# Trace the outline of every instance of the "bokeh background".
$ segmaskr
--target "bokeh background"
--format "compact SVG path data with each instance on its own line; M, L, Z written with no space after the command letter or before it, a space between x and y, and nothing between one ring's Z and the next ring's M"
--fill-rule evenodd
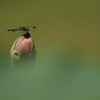
M0 100L100 100L100 43L100 4L100 0L9 0L3 1L0 1ZM11 32L7 32L8 29L13 28L17 28L21 26L34 26L34 25L38 27L35 29L30 31L32 38L35 43L36 48L37 52L37 56L35 64L32 69L27 71L25 70L16 70L12 68L10 58L10 50L12 45L16 38L22 34L18 32L15 33Z

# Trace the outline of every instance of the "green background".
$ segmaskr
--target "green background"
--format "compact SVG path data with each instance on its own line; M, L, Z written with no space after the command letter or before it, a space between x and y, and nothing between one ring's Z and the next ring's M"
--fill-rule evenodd
M0 1L0 59L0 96L0 100L68 100L100 100L100 42L100 38L99 40L100 32L100 1L98 0L41 0L8 0L4 1ZM30 31L32 38L35 43L36 48L37 52L37 56L36 63L30 71L22 71L16 70L11 67L10 58L10 50L12 45L16 38L22 34L18 32L12 33L14 32L7 32L7 30L13 28L17 28L21 26L34 26L34 24L37 28Z

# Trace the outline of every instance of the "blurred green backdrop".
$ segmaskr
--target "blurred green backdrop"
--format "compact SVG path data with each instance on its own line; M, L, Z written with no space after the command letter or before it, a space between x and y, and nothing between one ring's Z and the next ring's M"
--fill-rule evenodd
M100 83L99 79L100 75L100 45L99 47L100 41L99 37L100 35L100 28L99 30L100 22L100 1L98 0L40 0L10 0L8 1L0 1L0 25L1 29L0 44L0 69L1 73L0 80L0 100L58 100L100 100ZM31 71L20 71L12 69L10 62L10 49L13 43L17 37L22 34L18 32L14 33L10 32L7 32L8 29L13 28L17 28L21 26L34 26L34 25L38 27L34 30L30 31L32 38L35 43L36 48L37 52L37 57L36 62Z

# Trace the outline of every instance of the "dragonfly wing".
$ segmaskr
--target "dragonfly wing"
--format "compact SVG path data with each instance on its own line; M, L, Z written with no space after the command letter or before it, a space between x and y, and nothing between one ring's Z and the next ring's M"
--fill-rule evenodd
M35 28L37 27L35 26L25 26L25 28L29 28L27 29L31 30Z

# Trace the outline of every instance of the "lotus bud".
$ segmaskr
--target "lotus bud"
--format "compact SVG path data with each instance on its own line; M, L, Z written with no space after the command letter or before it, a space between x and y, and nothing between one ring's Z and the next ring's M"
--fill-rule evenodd
M14 67L17 68L28 68L32 67L35 61L36 57L36 51L34 43L29 32L26 33L22 35L22 36L17 38L14 43L11 49L10 53L11 57L11 61L12 61Z

